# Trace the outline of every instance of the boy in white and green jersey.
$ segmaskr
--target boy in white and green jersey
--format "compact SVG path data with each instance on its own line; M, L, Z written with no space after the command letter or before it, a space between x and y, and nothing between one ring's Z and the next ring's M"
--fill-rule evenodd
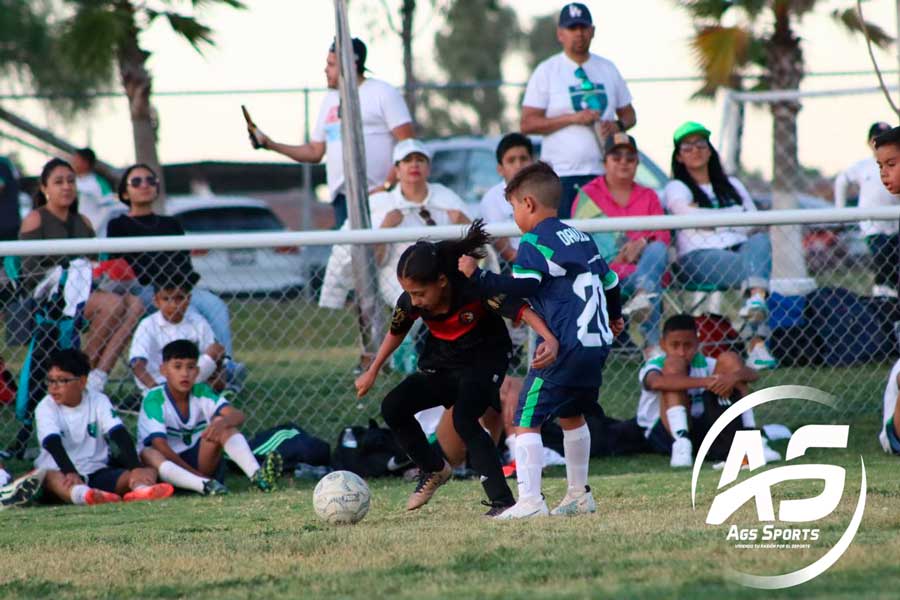
M271 491L281 470L279 454L271 453L266 459L266 463L262 468L239 430L245 419L243 413L217 394L205 383L197 383L199 349L191 340L176 340L163 347L161 372L167 381L163 385L150 389L143 399L138 422L138 442L141 448L141 461L157 468L162 479L176 486L208 495L228 492L221 482L224 478L223 450L262 491Z
M702 419L705 409L704 396L711 393L717 398L733 399L734 395L742 397L749 392L748 384L759 377L757 371L746 366L738 353L725 352L714 358L699 353L699 340L694 316L681 314L670 318L664 323L661 346L665 353L646 362L639 373L641 392L636 418L638 424L643 430L650 446L656 452L671 455L670 463L671 467L690 467L693 463L693 445L701 441L706 434L708 420ZM742 415L744 427L755 427L752 411L747 411ZM772 449L767 449L767 461L780 459Z

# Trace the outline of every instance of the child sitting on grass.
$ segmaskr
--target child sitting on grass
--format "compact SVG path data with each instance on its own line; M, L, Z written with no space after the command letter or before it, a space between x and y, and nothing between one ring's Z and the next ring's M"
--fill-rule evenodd
M158 483L156 470L141 466L136 453L134 442L107 397L102 393L86 389L90 365L87 356L78 349L56 351L50 358L47 385L49 393L39 403L35 412L36 428L42 451L35 462L35 468L46 470L43 484L46 491L64 502L93 505L112 502L162 499L172 495L173 487L166 483ZM117 445L119 452L118 460L125 468L111 465L107 437Z
M143 462L159 470L161 479L179 487L207 495L225 494L227 490L221 482L224 478L223 450L231 458L259 489L266 492L272 491L281 472L281 456L276 452L269 453L262 468L239 429L246 417L224 398L215 393L209 385L197 382L200 369L198 365L199 349L193 341L181 339L170 342L162 349L160 370L165 383L149 390L143 400L138 422L138 435Z

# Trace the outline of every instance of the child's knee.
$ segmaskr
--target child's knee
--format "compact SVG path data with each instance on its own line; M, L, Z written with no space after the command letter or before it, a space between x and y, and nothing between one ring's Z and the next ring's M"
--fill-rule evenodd
M734 372L742 368L744 365L742 358L736 353L732 351L727 351L719 355L716 359L716 365L715 372Z

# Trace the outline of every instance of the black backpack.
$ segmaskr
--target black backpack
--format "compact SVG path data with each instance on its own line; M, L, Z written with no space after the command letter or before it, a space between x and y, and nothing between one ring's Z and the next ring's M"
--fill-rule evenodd
M345 470L350 471L364 478L388 476L394 475L400 476L405 469L412 466L412 462L400 447L389 429L379 427L375 419L370 419L368 427L358 426L346 427L338 436L337 443L332 455L332 469L337 470Z

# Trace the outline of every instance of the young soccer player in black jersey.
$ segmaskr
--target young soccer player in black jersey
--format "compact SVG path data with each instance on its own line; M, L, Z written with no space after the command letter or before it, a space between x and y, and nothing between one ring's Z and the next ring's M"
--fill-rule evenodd
M355 383L359 398L364 396L373 385L381 368L408 333L416 319L421 318L428 330L424 349L419 360L419 372L412 374L386 395L381 408L383 417L401 445L420 469L420 479L407 504L407 510L415 510L428 502L438 488L451 477L451 467L429 443L414 416L417 412L436 406L454 407L453 419L454 427L467 446L472 465L482 476L482 483L489 498L490 516L498 514L515 502L503 475L499 457L490 437L478 421L490 405L500 410L499 393L511 355L511 342L501 315L528 323L544 340L535 355L535 363L547 367L555 361L558 343L541 318L521 300L513 300L502 294L487 297L457 270L458 259L464 255L480 258L484 256L483 246L490 241L480 221L476 221L462 240L435 242L420 241L405 250L398 263L397 276L404 292L397 301L390 328L371 366Z

